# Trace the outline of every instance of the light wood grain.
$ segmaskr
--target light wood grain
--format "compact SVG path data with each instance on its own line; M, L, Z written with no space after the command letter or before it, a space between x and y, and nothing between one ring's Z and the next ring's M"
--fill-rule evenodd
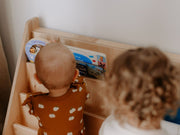
M34 130L30 128L17 123L13 124L13 126L15 135L37 135L37 130Z
M32 31L38 27L39 25L39 20L38 18L34 18L26 22L24 33L23 36L22 44L18 58L17 64L14 77L9 103L7 112L5 122L3 131L3 135L13 135L13 129L12 127L13 123L17 122L21 122L21 118L22 114L20 110L20 107L21 105L19 101L19 95L20 91L27 89L27 84L26 67L26 60L27 60L25 55L24 48L27 41L32 38Z
M35 69L35 64L30 62L26 62L27 74L27 78L30 89L32 93L38 92L47 93L49 92L47 88L42 84L39 83L35 77L36 70Z
M28 127L32 129L38 130L38 126L39 128L38 123L38 122L37 118L33 115L30 115L29 112L29 108L26 106L21 106L22 117L22 121L23 125ZM21 105L22 104L23 104L26 98L27 98L27 94L25 93L20 93L19 96Z

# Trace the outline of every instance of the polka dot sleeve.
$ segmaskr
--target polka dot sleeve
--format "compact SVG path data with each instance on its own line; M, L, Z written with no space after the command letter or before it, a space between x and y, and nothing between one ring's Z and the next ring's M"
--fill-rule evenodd
M86 99L89 99L90 97L90 95L87 89L87 84L85 78L81 76L79 76L72 85L72 86L76 86L79 90L79 92L84 91L86 95ZM76 88L75 90L72 92L75 92Z
M86 94L86 99L89 99L90 97L89 91L87 89L87 83L84 77L80 77L79 80L80 80L82 89L84 89Z
M27 98L25 100L22 105L25 106L27 106L29 108L29 112L31 115L35 115L33 103L33 99L34 97L42 94L43 93L38 93L40 92L36 93L29 93L27 94Z
M32 101L33 97L33 95L32 94L28 94L26 99L22 105L24 105L28 107L29 109L29 113L33 115L34 115L34 110Z
M89 99L90 98L90 94L88 90L87 89L87 84L85 78L84 78L82 82L82 86L85 90L86 94L86 99Z

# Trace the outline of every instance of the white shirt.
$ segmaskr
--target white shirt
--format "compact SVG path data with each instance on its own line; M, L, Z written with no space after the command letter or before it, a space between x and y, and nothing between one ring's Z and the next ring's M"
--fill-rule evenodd
M103 123L100 129L99 134L100 135L168 135L167 132L162 129L152 130L144 130L136 128L128 124L126 124L120 125L116 119L115 119L113 115L110 115Z

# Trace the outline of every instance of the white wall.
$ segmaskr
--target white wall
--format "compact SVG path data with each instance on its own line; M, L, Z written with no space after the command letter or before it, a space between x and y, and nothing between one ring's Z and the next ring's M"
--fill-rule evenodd
M11 76L13 76L23 33L24 28L24 24L26 20L34 16L39 16L41 20L41 25L46 27L90 36L95 37L141 46L145 46L152 45L156 46L166 51L180 53L180 7L179 9L180 1L178 0L0 0L0 34L4 43L4 47L8 60Z

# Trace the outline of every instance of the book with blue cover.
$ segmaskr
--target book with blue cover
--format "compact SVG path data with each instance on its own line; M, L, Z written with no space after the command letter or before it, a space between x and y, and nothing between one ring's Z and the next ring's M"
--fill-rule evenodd
M73 53L76 60L76 65L80 72L80 75L97 79L104 79L104 74L106 70L106 55L103 53L88 50L74 47L66 45L72 52Z

